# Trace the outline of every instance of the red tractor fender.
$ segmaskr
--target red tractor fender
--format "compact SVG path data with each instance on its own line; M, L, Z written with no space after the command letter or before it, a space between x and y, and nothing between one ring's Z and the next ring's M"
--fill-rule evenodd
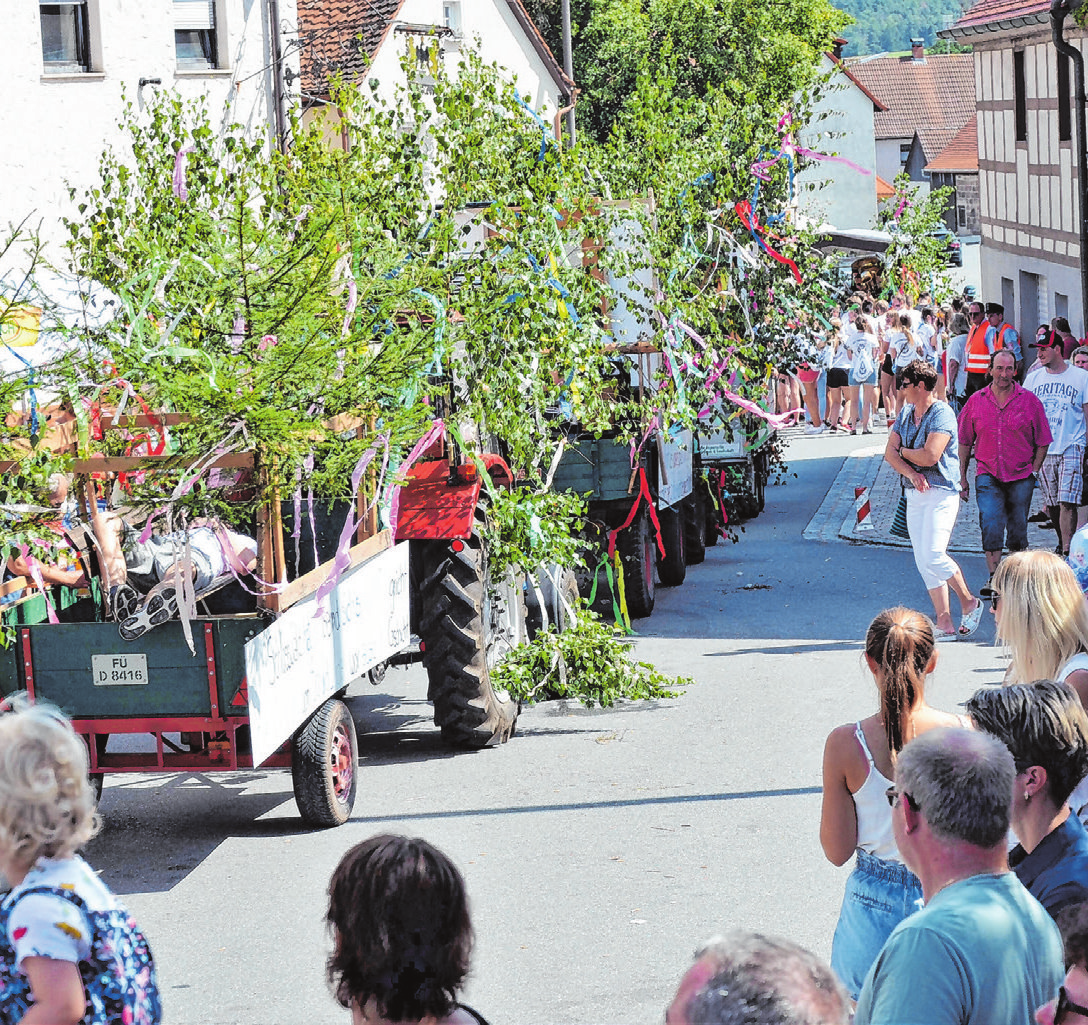
M482 482L477 474L467 481L457 477L451 481L448 461L441 459L418 462L410 469L406 483L401 486L395 540L420 540L467 539L472 535ZM507 463L498 455L486 454L480 457L495 486L509 489L513 483L513 476Z

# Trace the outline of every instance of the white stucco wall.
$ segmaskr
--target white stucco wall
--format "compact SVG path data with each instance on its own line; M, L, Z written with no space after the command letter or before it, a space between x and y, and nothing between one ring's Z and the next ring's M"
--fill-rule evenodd
M905 168L901 156L901 146L911 144L913 136L893 139L877 139L876 144L876 173L891 185L894 181L895 177Z
M453 70L458 62L462 45L472 45L485 61L495 63L505 70L510 81L516 80L518 91L536 111L548 118L557 110L562 89L554 80L504 0L461 0L461 41L445 38L442 43L448 69ZM379 93L388 99L403 79L399 62L408 44L405 34L396 32L394 26L388 33L367 75L367 79L378 79ZM398 23L443 25L443 0L407 0L400 12Z
M803 147L825 153L834 153L871 172L866 176L841 163L824 161L811 161L797 176L799 213L819 223L828 223L839 228L875 228L877 211L875 174L876 152L874 136L872 100L844 75L839 73L833 76L824 94L814 106L814 115L809 127L800 134L799 141ZM824 55L820 70L825 73L833 68L832 62Z
M272 89L268 37L268 6L265 0L216 0L216 20L226 67L213 71L179 71L176 66L172 0L88 0L93 72L61 76L44 74L38 4L22 1L6 4L7 15L0 39L0 79L4 84L4 144L0 151L0 226L30 216L33 222L43 219L42 234L51 242L61 239L60 215L69 211L65 181L81 187L92 183L102 148L121 141L117 126L125 97L139 108L157 90L174 90L186 99L207 95L210 111L249 126L254 134L268 136ZM280 0L280 27L296 25L296 0ZM293 36L281 36L287 64L297 74L297 56L291 56ZM138 86L140 78L161 78L161 85Z

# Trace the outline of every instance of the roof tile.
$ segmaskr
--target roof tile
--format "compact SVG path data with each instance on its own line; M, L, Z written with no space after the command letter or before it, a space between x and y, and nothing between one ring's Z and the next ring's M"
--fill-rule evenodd
M347 81L362 76L405 0L341 0L298 0L297 9L301 44L302 91L310 96L328 95L330 78L340 71Z
M975 113L973 57L971 53L928 55L921 62L909 56L861 58L848 62L849 71L888 108L873 115L876 139L912 138L917 131L925 156L936 156Z
M977 115L960 129L946 146L927 166L927 170L947 173L952 172L964 173L969 172L977 173L979 169L977 134Z
M1049 0L980 0L967 10L952 26L952 30L979 27L992 23L1011 20L1027 16L1035 16L1049 12L1050 6Z

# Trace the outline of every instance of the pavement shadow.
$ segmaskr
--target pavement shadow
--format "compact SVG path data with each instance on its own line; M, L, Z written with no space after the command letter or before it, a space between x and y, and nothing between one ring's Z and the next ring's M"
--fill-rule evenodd
M669 805L692 805L747 800L821 795L823 788L816 786L751 791L722 792L707 794L677 795L589 802L571 802L437 811L368 817L363 815L360 820L372 823L413 820L418 821L530 814Z

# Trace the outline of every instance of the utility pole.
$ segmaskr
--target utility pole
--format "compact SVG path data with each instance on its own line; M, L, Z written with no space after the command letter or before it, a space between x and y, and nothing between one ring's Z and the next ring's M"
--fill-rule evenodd
M572 43L571 26L570 0L562 0L561 6L562 20L564 70L569 80L573 83ZM566 115L568 133L571 147L575 145L576 138L575 113L573 106L575 99L573 91L570 100L572 106Z

